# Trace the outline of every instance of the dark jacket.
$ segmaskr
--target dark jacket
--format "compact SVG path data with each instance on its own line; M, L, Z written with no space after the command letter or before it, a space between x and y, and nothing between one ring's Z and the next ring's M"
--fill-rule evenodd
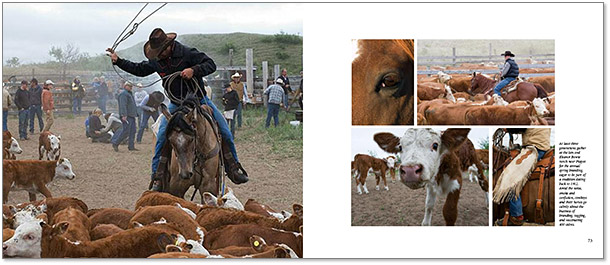
M27 90L22 90L20 87L16 92L14 102L18 109L18 110L27 109L31 106L30 102L30 98L29 91Z
M74 80L72 84L71 94L73 98L84 98L85 94L85 91L83 86L81 82L79 81Z
M505 61L510 65L510 68L504 77L514 77L514 78L518 77L519 73L519 68L516 62L511 58L510 58Z
M94 135L97 133L94 131L98 131L98 134L104 127L102 126L100 118L97 116L92 114L92 115L89 116L89 133L90 135Z
M234 90L230 91L232 92L228 92L223 95L223 103L225 106L225 111L229 111L232 110L237 109L239 102L239 97L238 93Z
M108 91L108 86L106 82L100 82L100 83L97 89L99 98L100 97L107 96L109 92Z
M38 85L34 87L30 87L29 92L30 100L30 104L32 105L36 105L40 106L42 101L41 102L42 88L40 85Z
M291 87L289 86L290 84L289 78L287 76L285 77L281 75L275 80L280 79L282 79L283 83L282 88L284 89L284 93L287 94L292 91Z
M119 111L119 116L122 117L124 116L129 117L136 117L137 115L137 109L133 95L132 91L125 90L119 95L118 99Z
M157 112L159 107L163 102L161 101L156 100L152 95L153 94L149 94L147 97L147 99L146 106L154 109L154 111L150 111L146 109L144 109L142 110L150 114L155 113Z
M194 72L193 77L198 83L202 90L197 92L197 96L201 98L206 94L204 88L203 77L208 75L216 71L216 66L213 60L204 53L199 51L195 48L188 47L174 40L172 56L168 59L157 61L143 61L139 63L132 62L121 58L117 60L116 65L123 70L137 76L147 76L156 72L162 77L169 75L176 72L180 72L187 68L192 68ZM166 82L163 83L164 88L168 94L172 95L180 100L184 99L189 91L182 88L187 86L191 81L186 81L181 86L181 77L178 76L168 89ZM170 97L173 103L177 104L180 102L174 102Z

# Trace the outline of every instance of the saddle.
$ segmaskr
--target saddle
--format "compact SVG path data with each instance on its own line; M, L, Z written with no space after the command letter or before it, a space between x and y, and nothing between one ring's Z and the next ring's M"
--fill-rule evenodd
M554 206L555 174L554 149L550 149L541 160L537 162L527 181L521 190L520 194L522 201L523 212L524 220L531 221L540 224L545 224L548 222L554 222ZM507 203L504 203L506 208L503 225L507 225L509 215ZM519 150L511 150L510 155L511 155L510 162L519 155Z
M501 93L503 94L507 94L512 92L516 90L518 85L523 82L525 82L524 80L519 77L519 78L516 79L512 81L503 88L502 87Z

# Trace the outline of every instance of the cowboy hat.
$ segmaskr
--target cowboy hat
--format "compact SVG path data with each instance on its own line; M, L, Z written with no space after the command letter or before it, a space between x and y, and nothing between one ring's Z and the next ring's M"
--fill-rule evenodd
M279 77L276 81L276 83L280 84L284 84L283 80L280 78Z
M163 102L165 100L165 96L162 92L158 91L154 91L156 92L151 93L150 97L157 101L158 102Z
M239 72L235 72L231 77L232 78L240 78L242 76Z
M500 55L502 56L506 56L515 57L515 55L510 52L512 51L504 51L506 52Z
M177 35L176 33L170 33L166 34L161 28L155 28L149 36L149 40L145 43L144 48L144 53L146 57L150 60L156 60L159 54L163 51L176 39Z

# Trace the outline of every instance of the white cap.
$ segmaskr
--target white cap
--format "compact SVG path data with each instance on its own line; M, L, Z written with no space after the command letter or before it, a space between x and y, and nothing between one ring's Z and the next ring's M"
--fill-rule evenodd
M241 74L238 72L237 72L230 77L232 78L237 78L241 77Z
M137 85L135 85L139 88L142 88L143 87L142 83L137 83Z
M276 81L276 83L283 84L284 84L283 80L280 78L279 77Z
M47 80L46 82L45 80L45 85L50 85L48 84L54 85L54 84L51 80Z

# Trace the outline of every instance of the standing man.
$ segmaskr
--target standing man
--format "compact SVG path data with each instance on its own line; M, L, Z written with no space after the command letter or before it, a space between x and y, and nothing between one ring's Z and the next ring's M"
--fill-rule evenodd
M76 76L72 84L72 91L73 109L73 113L74 115L79 114L81 113L82 107L82 99L84 98L85 94L85 90L82 84L81 85L80 77Z
M3 131L7 131L8 129L7 121L8 117L8 111L10 106L13 105L12 98L9 92L8 87L3 85L3 100L2 104L3 110Z
M235 120L237 120L238 128L241 128L242 122L242 113L244 101L247 96L246 84L240 81L242 76L239 72L237 72L233 75L232 76L232 80L230 84L231 89L237 93L239 101L234 114L236 116L231 119ZM231 132L234 132L233 128Z
M126 72L139 76L146 76L156 72L163 77L180 71L180 77L170 84L162 82L167 94L171 94L179 100L184 99L190 91L185 85L184 79L189 80L194 78L200 87L204 88L203 77L216 71L216 66L213 60L204 53L194 48L188 47L175 40L178 34L174 33L166 34L162 29L156 28L152 32L144 46L144 53L148 60L138 63L119 58L113 50L107 49L113 63ZM220 112L207 96L205 92L196 91L196 96L201 99L200 102L211 107L213 111L213 115L218 124L222 136L225 168L229 178L232 182L239 184L248 182L248 175L239 162L231 133L225 120ZM156 174L161 156L161 152L166 140L167 119L162 118L159 129L152 165L153 190L161 190L161 177ZM173 99L167 109L171 112L175 111L181 102Z
M517 78L519 74L519 68L517 64L512 57L516 56L509 51L504 51L506 52L500 55L505 57L505 63L502 70L501 77L504 79L498 83L494 88L494 93L501 96L501 89Z
M235 137L235 118L236 114L233 112L238 108L239 102L239 98L238 93L234 90L232 85L228 85L226 88L226 92L223 96L223 104L225 107L224 115L230 125L231 132Z
M281 85L284 91L283 101L284 107L284 108L288 109L289 106L287 105L289 104L288 99L288 94L293 91L292 90L290 86L290 82L288 77L287 76L287 69L283 68L281 72L281 76L279 77L277 77L283 81L283 84Z
M98 94L98 106L103 113L106 113L106 106L108 98L109 93L109 89L108 85L105 81L105 77L102 75L99 79Z
M27 126L29 118L30 98L28 87L28 82L24 79L21 83L21 87L17 91L15 95L15 104L17 107L19 115L19 134L20 140L30 140L27 136Z
M42 118L42 111L41 106L42 102L41 98L42 94L42 89L38 83L37 78L32 78L30 85L30 101L29 118L30 134L34 134L34 119L36 115L37 117L39 126L39 130L42 131L44 126Z
M148 127L148 121L151 116L154 122L156 122L159 116L159 107L165 99L165 95L160 91L156 91L149 95L146 95L138 107L142 109L142 118L139 127L136 140L137 140L137 143L141 143L142 138L144 129Z
M288 108L287 106L287 111L291 110L290 109L290 107L294 102L296 100L298 100L298 103L302 111L303 109L303 104L302 100L303 94L303 71L300 72L301 77L301 81L299 87L296 92L295 95L295 97L290 102Z
M124 87L124 91L119 95L118 100L119 110L119 114L122 123L123 129L121 133L118 137L113 139L112 144L114 151L118 152L118 146L125 138L129 137L128 144L128 151L140 151L135 148L134 139L135 141L136 125L136 114L137 116L136 106L132 90L133 86L130 82L126 82Z
M49 131L51 127L54 122L54 118L53 114L54 108L54 100L53 98L51 88L52 90L54 84L51 80L47 80L44 84L42 94L42 107L45 114L45 117L46 123L44 128L43 131Z
M136 92L134 93L134 97L137 108L136 107L137 113L137 124L139 128L141 126L142 114L142 109L140 106L145 97L149 95L148 94L144 89L143 91L143 86L141 83L137 83L136 86Z
M274 120L274 127L277 127L279 123L279 114L280 104L282 101L284 95L284 91L282 87L283 81L281 78L278 78L275 83L271 85L264 91L264 95L268 95L268 111L265 124L265 128L268 128L270 126L271 116Z

